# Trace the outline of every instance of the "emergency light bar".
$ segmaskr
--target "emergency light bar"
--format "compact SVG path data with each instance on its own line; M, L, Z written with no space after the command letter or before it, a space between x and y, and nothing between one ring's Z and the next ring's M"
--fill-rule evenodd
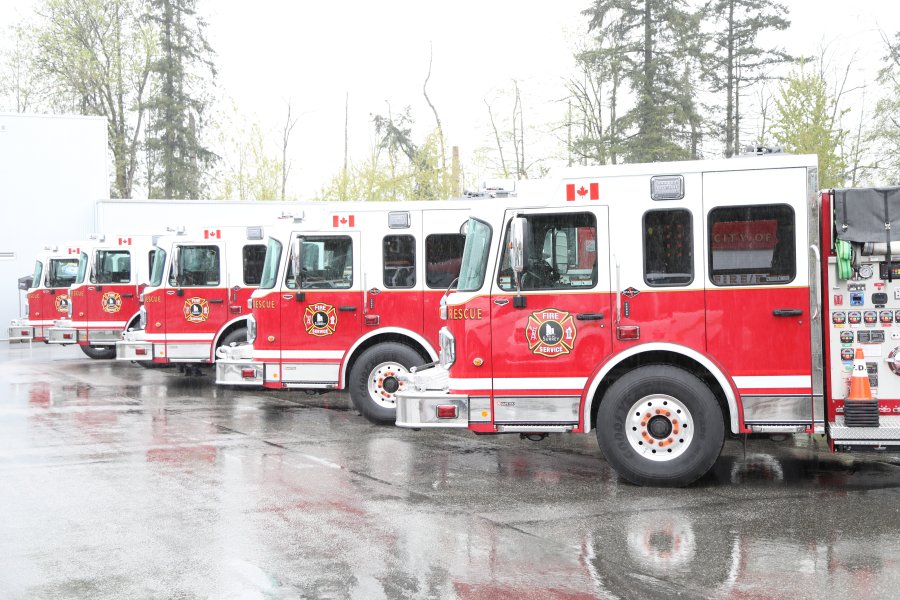
M684 181L683 176L679 175L673 176L659 176L651 177L651 198L654 200L678 200L684 198Z

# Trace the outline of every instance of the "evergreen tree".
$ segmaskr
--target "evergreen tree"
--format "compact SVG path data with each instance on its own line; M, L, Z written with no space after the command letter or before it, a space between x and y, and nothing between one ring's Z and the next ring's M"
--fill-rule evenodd
M716 28L710 37L711 49L704 59L704 76L709 81L712 93L724 96L724 116L717 128L724 134L725 156L730 157L740 149L740 129L741 117L740 106L741 90L767 77L770 68L793 59L784 50L760 48L756 41L760 33L769 30L783 31L791 24L785 17L789 11L784 5L768 0L712 0L704 9L704 14L714 22Z
M878 82L884 92L876 107L874 116L875 126L871 135L878 152L877 170L881 181L895 185L900 184L900 32L891 39L884 36L888 52L884 59L885 65L879 73Z
M148 127L147 154L148 185L150 197L175 198L200 198L203 193L203 177L206 171L218 157L204 145L203 134L207 107L206 84L216 75L212 60L213 52L204 36L205 22L196 13L196 0L150 0L148 17L156 25L159 36L159 58L153 68L155 92L149 104L150 120Z
M636 162L685 159L691 157L691 143L685 144L685 136L691 139L700 133L693 123L698 115L692 96L685 88L685 74L691 79L692 71L682 68L699 54L697 34L699 27L698 17L689 11L684 0L595 0L594 4L583 13L589 17L589 30L595 32L604 65L610 65L610 53L615 52L621 62L622 76L635 100L633 106L616 120L615 127L625 161Z

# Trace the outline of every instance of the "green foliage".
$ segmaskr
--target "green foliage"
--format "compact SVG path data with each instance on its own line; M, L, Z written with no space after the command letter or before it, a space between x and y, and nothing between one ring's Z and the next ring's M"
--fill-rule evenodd
M847 132L840 127L840 116L847 111L836 111L836 100L828 93L825 80L819 73L808 73L802 64L783 84L776 99L774 120L770 132L786 152L797 154L817 154L819 167L819 188L842 187L845 178L847 166L842 150Z
M269 148L263 131L259 124L242 122L234 109L233 115L218 127L217 146L222 149L221 159L217 163L214 191L216 198L232 200L273 200L280 199L282 168L282 161L277 158L277 154Z
M384 156L380 150L388 147L382 138L375 150L363 164L353 165L346 171L342 171L333 176L331 181L317 194L315 200L335 201L364 200L368 201L431 200L444 199L450 197L451 183L449 169L442 169L439 132L435 130L412 154L412 159L400 160L399 154ZM395 126L386 129L383 125L381 132L390 131L392 136L402 129ZM407 135L405 144L408 149L412 144ZM396 145L398 151L402 145Z
M138 162L138 155L148 92L148 75L157 50L152 33L143 17L143 3L139 0L44 0L38 9L41 19L35 27L36 49L34 68L55 96L51 107L59 111L74 110L82 114L107 116L108 122L108 139L114 162L113 196L131 198Z
M900 32L891 39L886 37L887 54L884 58L884 67L879 71L878 82L883 91L883 95L876 105L874 116L875 126L870 138L879 151L880 159L875 167L882 183L896 185L900 184Z
M155 92L148 104L150 115L147 144L149 196L178 199L202 197L203 193L203 174L218 158L204 143L203 136L209 99L205 93L208 83L205 76L214 77L216 72L212 62L213 51L204 37L205 22L195 14L196 0L149 0L148 20L155 24L159 42L159 58L153 65Z

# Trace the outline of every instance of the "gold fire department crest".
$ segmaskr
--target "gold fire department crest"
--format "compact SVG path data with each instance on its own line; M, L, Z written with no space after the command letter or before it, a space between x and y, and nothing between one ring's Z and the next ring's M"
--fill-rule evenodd
M195 323L204 323L209 317L210 308L207 300L199 297L192 297L184 300L183 313L185 318L188 322Z
M56 296L54 301L57 312L61 313L65 313L68 311L69 301L69 296L66 294L61 294Z
M304 317L304 324L308 334L320 337L327 336L335 333L337 321L335 309L333 305L322 303L307 305Z
M120 294L115 292L107 292L102 295L101 302L101 307L104 312L111 314L119 312L122 306L122 298Z
M551 308L535 311L529 316L525 331L525 335L529 348L534 354L552 358L568 354L573 349L577 333L577 329L573 318L570 313Z

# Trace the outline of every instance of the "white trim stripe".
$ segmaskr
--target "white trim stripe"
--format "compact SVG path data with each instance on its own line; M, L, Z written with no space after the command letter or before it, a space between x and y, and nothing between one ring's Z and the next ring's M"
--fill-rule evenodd
M113 327L124 328L127 322L125 321L72 321L72 326L76 328L83 327Z
M150 341L168 342L181 341L212 341L215 337L215 333L197 333L193 334L185 333L159 334L152 334L146 333L144 339Z
M587 383L587 377L534 377L532 378L451 378L448 383L452 389L461 390L473 389L518 390L545 390L549 391L570 390L583 390Z
M740 389L769 389L792 388L810 388L812 384L811 376L807 375L791 375L789 376L737 376L733 378L735 385Z
M293 350L260 350L254 349L253 354L253 358L262 358L277 359L281 358L288 359L341 359L344 355L344 351L315 351Z

